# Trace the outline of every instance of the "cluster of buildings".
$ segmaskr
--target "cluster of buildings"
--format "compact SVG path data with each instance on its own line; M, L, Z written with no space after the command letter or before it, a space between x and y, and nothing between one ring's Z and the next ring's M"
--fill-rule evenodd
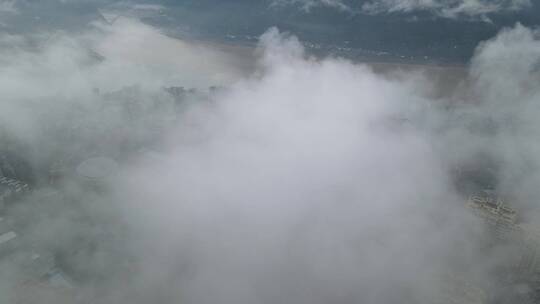
M503 240L514 237L516 232L520 232L520 228L517 224L518 216L517 211L512 208L508 205L499 197L488 194L483 195L472 195L467 202L467 205L476 215L485 220L486 223L490 225L491 229L490 229L495 235L495 239Z
M50 304L72 304L87 303L81 298L73 281L61 268L56 262L55 253L32 240L26 235L27 229L24 219L10 213L10 208L24 201L25 195L34 195L28 182L16 179L13 174L5 174L11 176L6 176L0 170L0 280L4 280L2 284L8 279L9 293L0 294L0 302L7 301L14 304L35 304L39 303ZM1 158L0 167L13 168L6 158Z
M16 198L21 196L28 192L29 192L30 188L28 184L21 181L3 176L0 176L0 211L5 208L5 204L16 199Z
M509 252L514 256L509 259L511 265L503 265L502 269L504 273L501 274L505 283L515 286L522 286L520 291L522 298L526 299L527 303L531 302L536 303L540 298L540 227L536 227L534 223L522 222L517 211L508 204L500 197L489 191L479 194L470 196L466 205L473 213L483 220L492 238L493 244L504 244L510 248Z

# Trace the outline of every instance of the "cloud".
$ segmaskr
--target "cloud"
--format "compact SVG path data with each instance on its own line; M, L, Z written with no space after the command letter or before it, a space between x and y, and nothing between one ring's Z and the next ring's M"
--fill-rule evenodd
M165 7L161 5L155 4L134 4L133 7L135 9L143 10L147 10L160 11L165 9Z
M507 189L517 197L521 197L520 201L528 202L528 208L536 208L531 196L540 194L532 188L532 182L538 180L536 165L539 161L535 155L539 146L535 144L533 138L538 136L537 131L538 123L535 117L538 110L537 98L540 94L540 89L537 84L540 77L540 47L539 34L537 30L532 30L518 24L513 29L505 29L495 38L480 45L477 50L471 65L470 76L474 85L473 95L475 99L483 101L483 110L489 118L500 123L499 130L494 143L498 148L494 150L501 154L497 157L503 160L503 172L501 178L502 187Z
M19 242L17 251L12 254L3 247L0 265L0 302L11 303L23 287L30 298L36 289L22 284L28 280L41 280L43 275L34 275L26 269L27 257L43 252L54 257L56 266L71 269L69 276L76 282L77 292L91 298L106 289L83 280L87 276L105 276L100 281L113 284L121 272L127 253L127 245L110 234L104 242L102 229L107 225L120 229L121 223L104 220L115 216L114 205L109 196L97 194L68 177L67 182L52 189L47 185L51 168L72 177L78 164L86 158L99 155L117 158L130 146L136 154L142 142L157 141L160 131L174 123L175 99L162 88L180 85L205 91L209 86L229 84L246 72L236 65L238 55L232 54L223 48L169 38L156 29L129 18L119 18L113 25L97 21L85 31L77 35L61 32L20 35L0 34L0 89L4 97L0 103L0 174L7 173L3 170L7 157L10 167L17 168L17 177L33 183L33 193L5 211L2 205L1 233L15 223ZM38 301L47 304L60 302L53 297ZM73 205L74 201L84 202L84 212ZM57 289L41 286L53 294ZM101 228L95 229L98 221ZM79 244L80 238L87 240Z
M481 18L488 21L487 15L492 14L514 12L526 9L532 5L531 0L497 0L493 1L483 0L453 0L449 1L445 0L373 0L363 3L360 8L340 0L275 0L272 5L298 5L307 11L314 7L327 7L355 13L366 13L375 15L379 14L394 13L409 13L422 11L431 13L438 17L447 18L458 18L462 17L471 18Z
M16 7L16 1L14 0L3 0L1 1L0 2L0 14L5 13L14 14L12 13L17 13L18 11Z
M129 88L143 100L147 91L160 91L164 87L183 85L187 88L205 89L211 86L225 86L244 73L243 68L235 65L239 58L224 49L215 48L199 43L192 43L170 38L139 22L121 17L113 25L98 24L82 34L72 35L61 32L20 36L5 34L0 35L1 61L0 89L6 98L1 105L0 118L3 135L16 138L28 146L24 153L40 150L39 154L24 156L37 161L45 161L56 154L61 155L75 153L88 144L98 151L100 138L110 140L121 134L132 139L140 135L123 133L128 124L120 111L116 108L105 115L99 113L99 103L109 104L109 94ZM64 142L74 130L78 130L80 139L75 143L66 145L62 153L54 142ZM131 127L142 133L152 132L148 126L143 127L145 119L140 119L141 125ZM73 120L79 111L87 112L85 119ZM167 95L160 94L154 95L150 94L149 99L167 99ZM95 95L96 89L104 95ZM202 54L206 60L198 60ZM123 99L117 96L114 100Z
M315 7L328 7L337 9L345 11L350 11L350 7L344 3L340 0L272 0L272 6L294 5L298 5L304 10L308 12Z
M483 228L463 207L464 197L457 192L452 181L452 171L476 160L475 156L482 152L504 165L497 175L503 179L506 173L521 167L519 157L507 148L513 127L505 123L506 108L512 108L516 120L527 111L520 102L537 97L538 87L529 69L536 61L522 55L535 53L537 41L531 30L518 26L481 45L475 56L467 85L440 99L431 99L428 94L434 84L423 74L378 75L366 66L339 59L318 60L305 55L300 41L273 28L261 37L259 70L256 77L241 81L216 96L211 104L196 104L189 109L163 149L161 162L146 162L125 172L119 191L125 209L133 217L140 242L138 252L145 256L141 284L151 293L152 287L142 283L157 278L156 284L174 284L174 290L160 290L161 296L182 298L187 303L213 302L242 303L284 302L317 303L357 301L371 303L430 303L447 296L448 275L463 274L465 281L496 297L497 290L490 287L496 266L513 263L513 251L503 245L492 248L490 260L482 254ZM499 131L485 130L474 125L492 119ZM511 145L529 145L536 135L530 134ZM520 93L521 81L503 81L513 77L527 82L532 87ZM518 128L533 128L538 124L531 119ZM534 149L525 153L536 163ZM502 116L492 116L490 109L498 109Z
M255 71L246 71L236 65L239 55L227 53L223 47L170 38L154 28L122 16L110 25L97 22L85 33L24 36L5 35L0 38L0 91L4 92L0 110L2 136L20 156L28 158L42 180L56 161L66 162L67 181L58 186L38 182L36 192L6 216L28 221L20 237L28 237L27 244L59 252L65 267L73 273L85 296L107 303L288 303L432 303L453 295L449 290L477 286L473 302L486 293L497 297L496 272L499 267L514 264L515 248L507 244L489 245L489 230L463 206L467 194L456 190L453 173L477 161L478 155L493 159L500 169L494 173L505 194L511 194L517 205L534 211L540 164L538 150L538 33L519 25L480 45L461 84L441 97L429 71L378 74L369 66L338 58L310 58L297 38L273 28L260 37ZM118 159L118 174L99 184L80 180L74 169L81 160L98 155ZM199 88L192 96L177 102L162 88L175 85ZM0 287L16 285L10 273L0 272ZM205 88L217 84L224 88L210 92Z
M498 0L494 1L476 0L454 0L450 1L438 0L378 0L365 3L362 7L363 11L373 14L388 13L408 13L418 11L425 11L430 12L440 17L451 18L455 18L463 16L468 17L480 17L494 13L502 13L522 10L532 6L530 0Z
M108 5L102 10L99 11L104 14L128 17L133 19L137 19L157 17L163 14L164 11L166 11L166 7L162 5L157 4L141 3L135 3L127 1L121 1L119 2L115 2Z

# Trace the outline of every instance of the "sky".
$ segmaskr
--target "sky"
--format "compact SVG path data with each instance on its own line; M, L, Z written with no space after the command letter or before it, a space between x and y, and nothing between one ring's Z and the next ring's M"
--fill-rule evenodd
M181 2L39 1L0 1L0 156L15 168L0 167L1 173L29 183L33 191L3 207L0 229L14 230L18 235L16 248L0 255L0 303L99 303L251 303L451 303L456 296L464 303L534 303L534 281L507 279L523 255L520 238L494 242L491 228L464 206L468 196L487 189L507 199L520 215L520 225L533 246L537 244L540 167L539 149L540 39L533 1L272 1L187 1ZM50 282L51 273L28 278L29 263L50 255L54 265L72 284L59 289ZM97 180L85 178L80 165L107 158L107 176Z

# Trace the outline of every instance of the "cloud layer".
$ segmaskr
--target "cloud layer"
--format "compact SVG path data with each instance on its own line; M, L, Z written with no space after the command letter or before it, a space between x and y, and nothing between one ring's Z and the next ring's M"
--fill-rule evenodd
M468 18L486 18L488 14L514 12L526 9L532 5L531 0L496 0L492 1L484 0L383 0L371 0L364 3L359 8L341 0L277 0L273 2L276 5L282 5L286 4L299 5L307 11L314 7L327 7L336 8L345 11L356 13L381 14L396 13L429 12L438 17L449 18L467 17Z
M514 263L512 248L497 246L490 249L491 257L486 260L481 248L488 237L480 224L463 207L464 197L456 191L451 172L463 165L475 170L476 154L502 162L500 177L519 168L522 159L507 149L512 133L537 124L533 120L514 126L505 120L507 114L519 120L526 110L527 96L539 96L536 85L515 96L500 95L538 76L537 72L518 67L532 67L535 59L523 59L509 47L519 42L523 51L529 53L537 47L531 30L518 26L479 47L467 85L440 99L429 98L433 83L421 74L398 74L386 77L374 73L369 67L337 59L316 60L305 55L297 39L272 29L261 37L259 77L240 82L216 97L215 105L195 105L172 134L161 162L146 163L140 168L128 171L122 187L129 196L118 201L126 202L125 210L140 210L133 213L137 223L144 222L139 254L152 255L143 248L151 248L160 258L145 260L144 267L162 283L178 280L178 289L163 292L172 298L181 297L188 303L224 301L228 303L301 302L429 303L457 295L447 293L448 286L456 283L448 277L463 275L466 282L497 298L495 268ZM492 120L499 130L486 130L476 125ZM512 187L516 176L508 176L508 193L525 190ZM514 147L528 144L529 135L512 143ZM505 118L492 115L494 107L505 113ZM533 163L539 162L532 150L526 153ZM496 83L509 77L518 77L516 82ZM503 67L496 64L506 57Z
M15 0L3 0L1 1L0 2L0 14L4 13L8 13L13 14L11 13L16 13L17 11L15 4Z
M24 231L29 237L28 244L62 252L59 259L70 266L84 295L100 303L361 303L432 303L455 295L447 293L455 286L471 286L497 297L497 269L514 263L512 248L505 245L488 245L486 228L463 207L466 194L458 190L454 182L455 172L464 167L473 168L478 158L495 160L498 170L494 173L501 189L525 210L536 210L540 162L537 141L539 34L519 25L480 45L461 84L441 96L431 74L422 71L379 74L367 65L336 58L316 59L309 56L297 38L270 28L261 38L257 51L256 70L248 74L235 64L239 58L220 47L173 39L156 29L125 17L111 24L95 23L92 29L79 35L56 34L26 37L7 35L1 37L0 75L2 136L11 140L9 148L30 159L34 167L47 170L57 161L65 161L69 169L89 156L104 155L119 161L119 171L100 192L71 176L45 200L38 191L28 199L31 208L15 208L16 218L31 218ZM162 88L177 85L198 88L203 94L177 101ZM16 270L0 273L0 288L18 284L12 278ZM215 84L224 87L210 92L206 88ZM81 247L80 238L94 240Z
M290 5L299 5L306 11L308 11L314 7L322 6L327 7L337 8L337 9L349 11L350 7L341 0L274 0L271 4L275 6Z
M365 67L338 60L313 61L304 57L303 48L295 38L281 35L275 28L261 37L262 78L248 80L237 84L218 98L218 102L208 110L207 105L195 106L172 135L166 162L129 172L125 188L134 196L123 199L128 210L145 210L138 221L146 223L145 233L160 235L140 246L153 248L163 258L145 262L146 266L160 273L168 273L160 264L179 269L179 277L190 277L174 291L188 303L211 302L243 303L284 302L315 303L360 301L394 303L426 301L436 296L438 285L430 282L442 277L443 266L463 257L456 256L448 249L458 243L467 251L474 251L474 243L456 236L476 227L458 207L461 199L453 194L442 164L430 146L429 135L400 120L412 104L422 104L427 101L411 93L416 87L415 83L387 81Z

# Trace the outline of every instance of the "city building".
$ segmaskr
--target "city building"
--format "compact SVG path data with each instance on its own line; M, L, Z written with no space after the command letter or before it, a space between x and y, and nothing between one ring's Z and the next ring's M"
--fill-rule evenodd
M509 206L499 197L487 194L489 195L472 195L467 202L467 206L478 216L485 220L487 224L491 225L494 229L492 230L498 239L505 239L514 238L521 229L519 225L517 225L518 217L517 211Z
M23 195L29 191L30 189L29 185L25 183L8 177L2 176L0 179L0 213L4 210L6 204Z

